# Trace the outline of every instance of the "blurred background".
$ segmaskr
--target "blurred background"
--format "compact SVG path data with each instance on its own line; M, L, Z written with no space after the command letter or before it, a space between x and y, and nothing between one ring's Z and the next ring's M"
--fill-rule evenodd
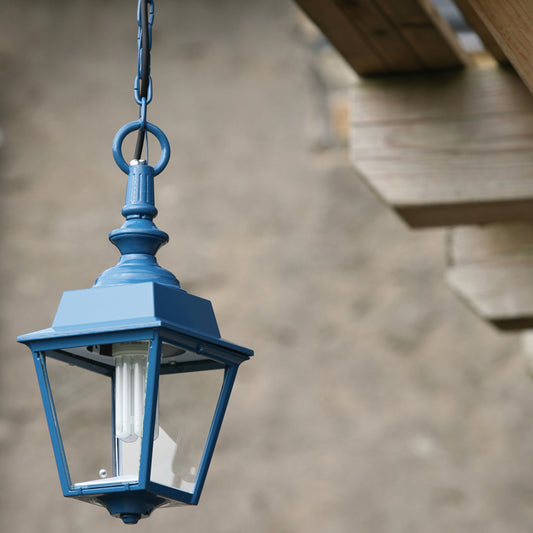
M410 231L362 185L349 163L345 136L350 74L288 0L157 0L152 53L153 99L147 117L166 132L174 152L168 168L156 181L157 223L172 239L159 254L159 263L176 274L186 290L212 300L224 338L254 348L257 356L241 367L199 507L159 510L136 526L139 531L252 532L471 532L530 532L533 519L533 385L525 373L517 337L500 335L468 312L443 284L443 231ZM16 335L50 326L62 291L90 287L100 272L116 263L119 254L107 240L107 233L120 225L126 178L113 162L110 145L117 128L138 117L131 90L137 62L135 0L53 1L21 0L2 3L0 25L0 220L1 224L0 493L0 532L114 532L126 527L102 509L62 497L29 350L16 343Z

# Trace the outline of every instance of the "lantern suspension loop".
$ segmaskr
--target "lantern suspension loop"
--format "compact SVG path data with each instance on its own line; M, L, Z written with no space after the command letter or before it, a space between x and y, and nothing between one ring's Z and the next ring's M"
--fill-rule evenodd
M134 93L135 101L140 105L140 125L133 159L140 160L142 155L144 140L147 135L146 120L146 108L152 98L152 80L150 74L150 54L152 39L152 27L154 15L154 4L153 0L138 0L137 14L138 32L137 40L138 46L138 63L137 74L134 85Z
M124 158L122 151L122 144L127 135L137 130L141 130L141 120L131 122L121 127L114 137L112 148L113 155L116 163L122 171L128 174L130 170L130 166ZM152 123L146 122L144 126L148 132L155 136L159 142L161 147L161 152L160 159L153 168L155 176L160 174L164 169L168 163L170 156L170 145L168 140L163 131Z
M138 32L137 37L138 54L137 73L134 83L134 98L139 107L139 119L123 126L116 134L113 143L113 154L115 161L121 170L128 174L130 165L126 161L122 152L122 146L125 136L137 130L137 140L133 158L134 161L141 161L143 149L148 132L155 136L161 147L161 155L159 161L154 167L154 175L159 174L167 165L170 155L170 145L164 133L156 126L147 121L147 107L152 99L152 79L150 75L151 63L150 53L152 44L152 28L154 17L154 0L138 0L137 13ZM146 161L148 164L148 147L146 143Z

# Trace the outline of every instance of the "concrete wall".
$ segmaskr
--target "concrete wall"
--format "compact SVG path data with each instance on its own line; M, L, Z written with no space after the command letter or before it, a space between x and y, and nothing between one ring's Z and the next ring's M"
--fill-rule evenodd
M159 253L160 263L177 274L186 290L212 299L224 337L255 348L257 355L240 373L199 507L160 510L137 527L139 531L393 533L466 531L475 532L530 531L533 518L533 432L530 415L533 388L523 370L515 338L498 335L461 306L443 285L442 232L411 233L363 187L349 166L344 149L318 150L321 97L312 81L313 52L297 32L292 4L281 0L159 1L157 5L153 50L154 99L148 117L168 134L174 153L167 171L157 178L158 225L171 234L171 243ZM0 123L5 139L0 151L1 284L0 433L0 531L55 533L118 531L124 526L101 509L62 498L29 352L15 343L15 335L49 326L62 291L90 286L99 272L115 263L117 255L105 236L120 224L125 178L112 161L110 147L115 130L138 115L130 93L136 66L135 0L107 2L17 0L3 5L0 23Z

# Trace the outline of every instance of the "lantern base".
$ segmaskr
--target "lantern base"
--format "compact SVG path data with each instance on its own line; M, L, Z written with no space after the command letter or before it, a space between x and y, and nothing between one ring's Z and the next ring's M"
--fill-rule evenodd
M140 514L128 513L124 513L120 514L120 516L121 520L122 519L125 524L136 524L142 516Z
M98 497L94 500L106 508L111 515L122 519L125 524L135 524L142 518L148 517L154 509L166 503L166 499L147 491L132 491L127 493L106 494Z

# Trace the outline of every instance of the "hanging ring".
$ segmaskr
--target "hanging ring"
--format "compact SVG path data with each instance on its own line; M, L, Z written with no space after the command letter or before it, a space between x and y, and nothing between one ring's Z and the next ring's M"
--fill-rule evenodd
M159 160L154 167L154 175L158 175L164 170L168 163L170 156L170 145L168 140L163 131L152 123L146 122L143 124L141 120L137 120L129 123L121 127L115 135L112 146L112 150L115 161L121 170L127 174L129 173L129 165L125 160L122 151L122 145L125 138L128 134L140 129L144 129L156 137L160 144L161 150L161 155Z

